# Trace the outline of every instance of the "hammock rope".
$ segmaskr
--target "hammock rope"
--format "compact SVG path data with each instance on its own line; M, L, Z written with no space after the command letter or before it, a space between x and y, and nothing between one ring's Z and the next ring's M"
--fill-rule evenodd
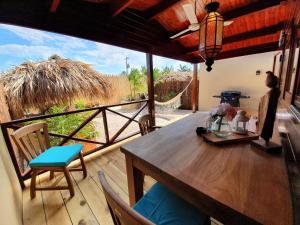
M186 92L188 88L191 84L193 80L192 78L191 80L185 88L178 94L173 98L165 102L163 102L155 101L155 107L156 111L172 111L178 109L181 105L181 98L184 92Z

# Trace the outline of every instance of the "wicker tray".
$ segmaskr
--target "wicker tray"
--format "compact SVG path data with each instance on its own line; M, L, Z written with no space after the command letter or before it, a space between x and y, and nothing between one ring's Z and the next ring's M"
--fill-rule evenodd
M254 134L250 132L249 131L247 135L242 135L234 133L227 137L223 138L218 137L213 133L204 134L202 135L205 141L210 142L216 144L223 144L232 143L245 142L258 139L259 137L259 135L258 134Z

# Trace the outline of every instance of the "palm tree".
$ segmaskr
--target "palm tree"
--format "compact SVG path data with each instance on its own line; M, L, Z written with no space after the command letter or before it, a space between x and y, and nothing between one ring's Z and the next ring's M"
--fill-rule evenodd
M133 91L133 96L131 96L131 98L135 98L136 96L136 92L141 89L141 88L143 84L142 82L143 74L141 74L139 70L135 68L132 68L128 76L128 80L129 80L133 87L132 89Z
M182 64L178 65L181 67L177 70L180 72L191 72L191 68L186 65L180 65Z

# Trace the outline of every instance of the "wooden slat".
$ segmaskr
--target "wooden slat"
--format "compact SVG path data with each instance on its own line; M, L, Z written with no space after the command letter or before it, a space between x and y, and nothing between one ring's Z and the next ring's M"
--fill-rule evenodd
M60 191L66 208L67 210L73 225L85 225L83 224L92 225L100 225L100 221L99 223L95 215L91 209L88 202L84 197L81 192L81 191L77 185L74 185L75 194L71 199L69 191L65 190ZM63 179L60 183L60 185L66 186L67 182ZM82 173L78 173L80 177L80 175ZM72 181L75 182L75 180Z
M30 194L30 190L31 189L27 188L23 191L23 225L46 225L46 218L44 209L43 204L43 199L42 192L38 192L36 193L36 197L33 199L31 199ZM38 176L36 183L38 188L39 186L40 188L40 180Z
M113 5L111 6L113 13L112 11L112 15L113 17L118 15L119 14L128 7L135 1L133 0L124 0L120 1L120 0L118 1L114 1Z
M223 40L223 44L227 44L248 39L255 38L262 36L263 36L276 33L280 31L284 26L284 22L281 22L277 24L272 26L256 30L251 31L244 33L239 34L227 37L226 36ZM198 51L199 47L200 46L196 45L187 49L187 53L191 53L197 51Z
M113 225L113 223L110 215L108 209L104 195L101 189L89 175L86 179L82 179L82 178L81 174L77 173L73 173L72 175L74 178L82 194L88 203L95 216L100 224L101 225Z
M53 0L51 4L50 11L51 13L55 13L60 3L60 0Z
M150 20L151 19L152 19L157 15L171 7L175 4L179 2L181 0L163 0L162 2L157 5L156 5L149 9L146 13L146 18Z

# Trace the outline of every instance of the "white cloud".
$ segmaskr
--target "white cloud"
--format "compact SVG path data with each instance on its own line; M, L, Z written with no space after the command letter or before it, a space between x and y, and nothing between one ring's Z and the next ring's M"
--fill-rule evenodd
M6 44L8 45L0 45L0 55L11 56L20 58L24 58L29 60L33 58L37 58L46 59L50 56L54 54L57 54L63 56L63 52L59 49L41 45L30 46L26 45L10 44Z
M139 68L143 65L145 65L146 58L144 53L134 51L122 48L107 45L99 43L96 43L94 49L92 49L81 51L81 54L85 57L93 58L93 60L92 64L96 66L101 67L118 66L125 69L125 57L128 57L128 63L130 64L131 68Z
M11 32L12 32L18 36L23 39L31 42L37 44L41 44L45 42L47 40L53 40L53 39L52 35L48 34L48 33L37 30L21 27L3 24L0 24L0 28L7 30Z
M9 25L4 24L0 24L0 28L7 30L14 33L16 35L24 40L31 42L31 44L35 45L48 44L55 45L61 48L65 49L69 49L82 48L86 47L85 40L80 39L78 38L61 35L33 29L28 28Z

